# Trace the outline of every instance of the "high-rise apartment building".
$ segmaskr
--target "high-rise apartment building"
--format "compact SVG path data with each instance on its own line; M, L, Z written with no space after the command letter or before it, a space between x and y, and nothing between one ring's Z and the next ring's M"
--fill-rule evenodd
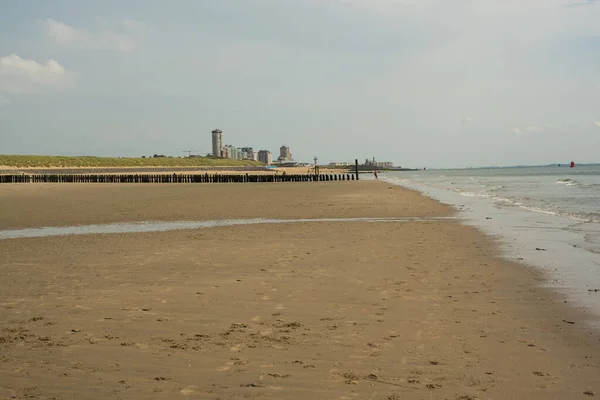
M221 157L226 158L230 158L230 149L226 146L222 148L221 153Z
M241 159L246 160L255 160L255 152L254 152L252 147L244 147L240 149L241 155Z
M212 155L216 157L221 157L222 155L222 133L223 133L220 129L216 129L211 132L212 134Z
M258 161L268 165L272 164L272 154L270 151L266 150L260 150L258 153Z
M281 161L292 161L292 155L289 147L285 146L280 147L280 156L278 160Z
M223 157L233 159L240 159L240 153L239 149L232 145L225 145L223 148L223 154L227 153L227 156L223 155Z

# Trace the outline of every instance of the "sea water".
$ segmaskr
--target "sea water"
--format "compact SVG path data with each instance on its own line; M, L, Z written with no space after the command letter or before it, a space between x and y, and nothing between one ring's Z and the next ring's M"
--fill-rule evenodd
M456 217L360 217L358 218L322 218L290 219L267 219L263 218L187 221L149 221L69 226L42 227L7 230L0 230L0 240L58 236L64 236L98 234L140 233L155 232L162 232L178 230L190 230L221 227L245 225L270 224L310 223L329 222L363 222L367 223L420 222L452 220Z
M383 180L417 190L428 196L457 208L459 215L470 224L479 228L499 239L503 255L510 259L537 267L547 272L549 278L545 285L560 291L595 315L595 320L600 323L600 166L578 166L570 169L568 165L563 167L529 167L419 171L386 173Z

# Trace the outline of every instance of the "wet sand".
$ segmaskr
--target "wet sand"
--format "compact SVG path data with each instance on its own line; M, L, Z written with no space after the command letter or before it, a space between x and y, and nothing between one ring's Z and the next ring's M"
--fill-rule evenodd
M62 226L144 221L180 221L213 220L233 218L291 218L429 216L440 216L449 214L451 210L412 191L403 191L399 198L399 188L375 182L344 181L340 182L274 183L252 184L32 184L0 184L0 229L11 229L46 226Z
M170 399L175 398L228 399L247 398L302 399L585 399L600 395L600 335L585 328L585 313L568 307L559 295L535 287L543 277L528 268L498 259L492 242L474 229L450 220L395 223L329 222L221 227L200 230L0 240L0 398ZM229 218L301 218L447 216L453 211L416 193L379 182L231 185L9 185L0 188L0 229L153 220L171 221Z

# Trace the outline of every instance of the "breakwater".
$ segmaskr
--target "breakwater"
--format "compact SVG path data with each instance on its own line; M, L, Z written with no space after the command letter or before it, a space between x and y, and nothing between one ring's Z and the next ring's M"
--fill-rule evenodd
M14 174L12 175L0 175L0 183L264 183L287 182L313 182L358 180L358 176L351 174L275 174L271 175L263 174L34 174Z

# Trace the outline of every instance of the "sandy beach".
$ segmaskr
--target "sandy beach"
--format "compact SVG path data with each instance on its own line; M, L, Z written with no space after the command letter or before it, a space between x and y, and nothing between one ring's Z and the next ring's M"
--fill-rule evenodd
M0 399L230 399L247 398L264 399L585 399L600 395L600 335L586 325L586 313L570 306L559 294L538 287L544 277L533 269L499 258L492 239L450 218L442 221L385 222L324 222L224 227L188 231L74 236L0 240ZM7 184L0 187L0 230L24 228L130 222L261 218L451 217L454 210L411 191L374 180L327 183L178 185Z

